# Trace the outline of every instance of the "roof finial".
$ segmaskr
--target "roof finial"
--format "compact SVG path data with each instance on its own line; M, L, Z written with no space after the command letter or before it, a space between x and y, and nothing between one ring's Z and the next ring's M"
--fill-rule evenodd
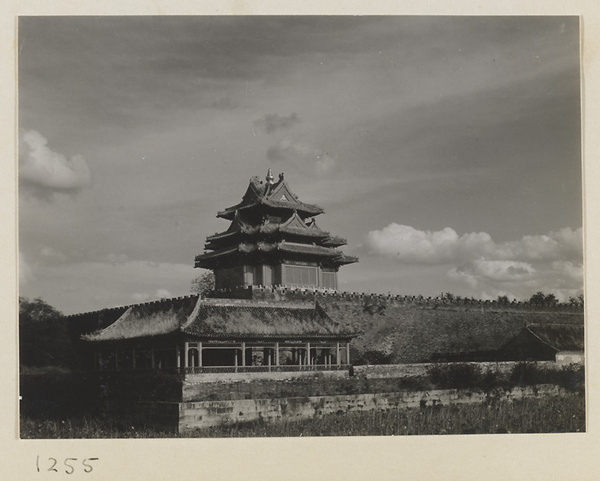
M266 180L268 184L273 184L274 177L272 173L272 170L269 168L267 173Z

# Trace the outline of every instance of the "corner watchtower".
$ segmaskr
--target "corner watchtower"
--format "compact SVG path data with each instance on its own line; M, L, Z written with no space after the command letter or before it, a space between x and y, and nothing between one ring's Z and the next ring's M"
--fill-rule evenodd
M325 212L321 207L300 201L290 188L282 173L276 183L270 168L264 182L255 177L251 178L241 202L218 213L217 217L231 221L227 230L207 237L203 254L196 256L195 267L213 270L215 275L215 286L216 290L241 288L255 285L300 287L304 288L337 290L339 266L359 261L357 257L344 255L338 248L346 244L346 240L319 229L314 218Z

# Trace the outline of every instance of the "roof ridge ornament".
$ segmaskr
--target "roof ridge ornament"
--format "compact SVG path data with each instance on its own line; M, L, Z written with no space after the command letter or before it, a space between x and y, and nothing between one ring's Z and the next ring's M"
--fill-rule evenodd
M273 185L274 177L272 173L272 171L269 167L266 178L267 184Z

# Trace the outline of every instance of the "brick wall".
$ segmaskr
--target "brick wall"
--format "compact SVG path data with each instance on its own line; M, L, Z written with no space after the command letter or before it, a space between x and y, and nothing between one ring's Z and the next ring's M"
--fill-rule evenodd
M254 399L269 398L302 397L347 394L375 393L388 392L398 390L405 390L410 387L404 379L394 378L380 378L376 379L358 378L332 378L315 377L306 379L284 380L270 380L246 382L242 381L228 382L198 383L184 383L183 390L183 401L198 401Z

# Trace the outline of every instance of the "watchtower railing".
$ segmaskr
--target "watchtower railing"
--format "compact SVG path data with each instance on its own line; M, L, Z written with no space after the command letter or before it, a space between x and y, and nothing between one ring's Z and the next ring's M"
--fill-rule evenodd
M261 365L259 366L211 366L191 367L183 368L186 374L221 373L242 373L265 372L299 372L332 371L340 371L349 370L350 365L281 365L277 366L273 365L269 366Z

